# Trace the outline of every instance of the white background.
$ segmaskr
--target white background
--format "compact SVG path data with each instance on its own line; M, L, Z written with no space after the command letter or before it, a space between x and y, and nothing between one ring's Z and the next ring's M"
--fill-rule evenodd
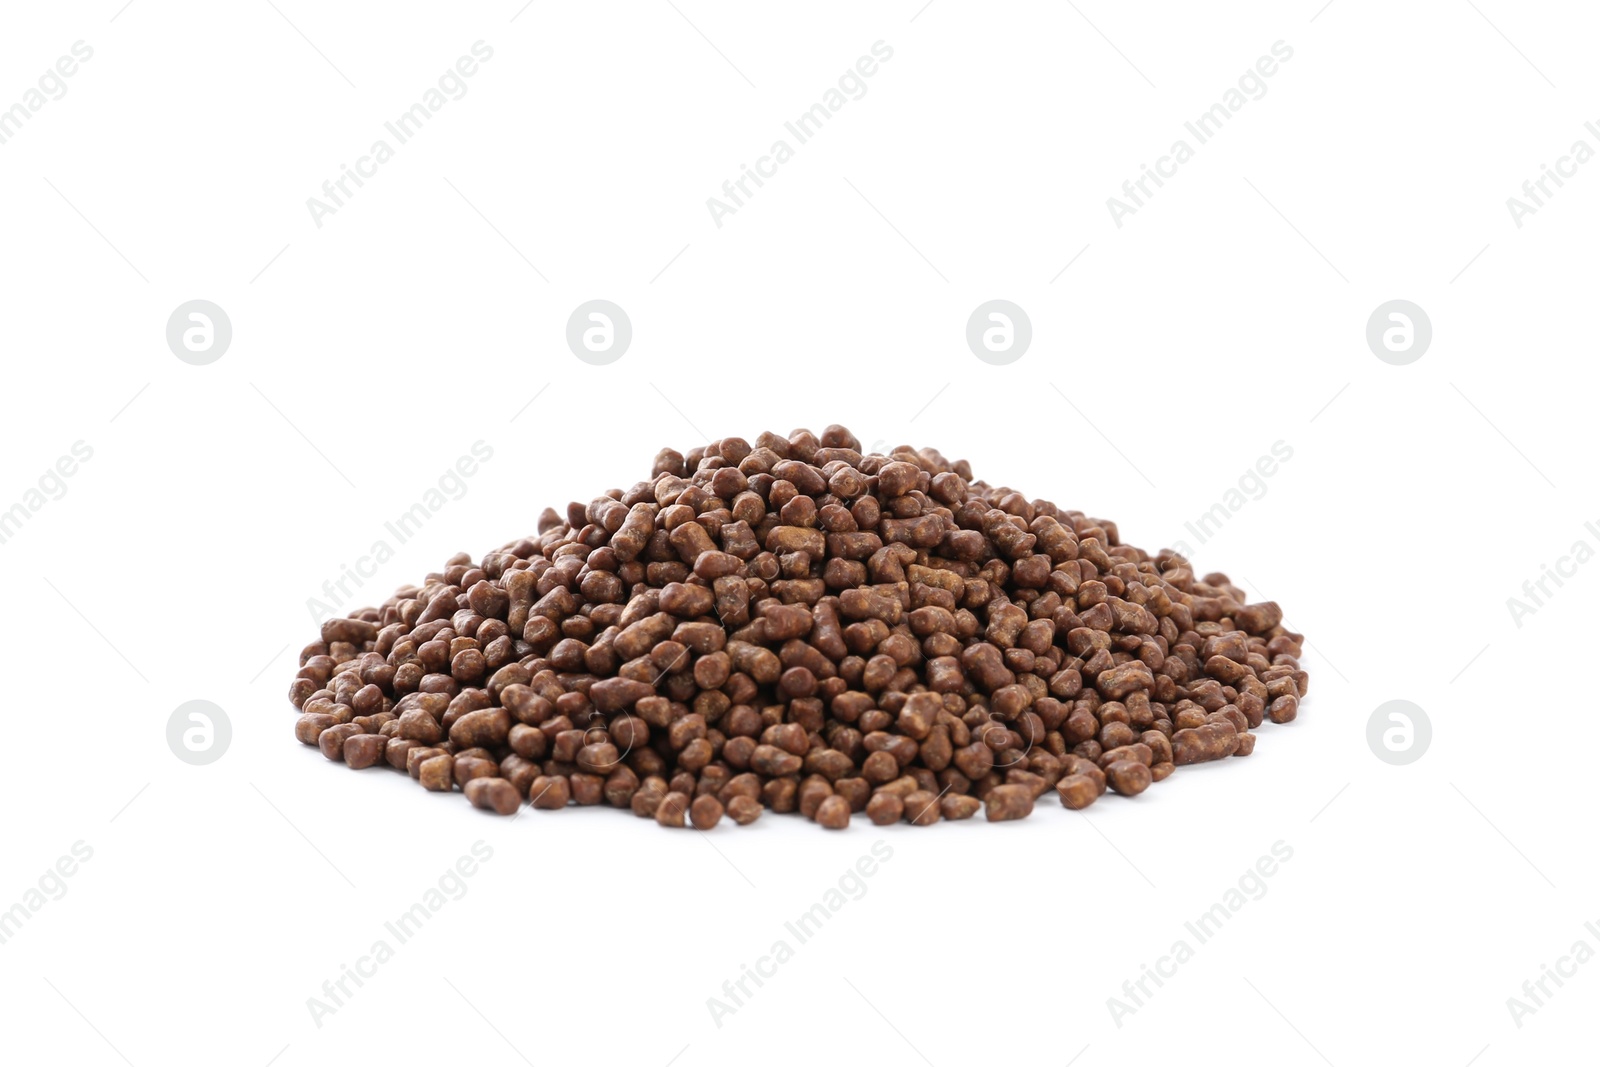
M95 54L0 150L5 406L0 508L11 508L80 439L94 454L1 548L9 721L0 909L16 904L78 840L94 853L0 950L0 1030L10 1062L312 1064L394 1057L491 1063L1133 1062L1518 1064L1593 1062L1587 1035L1600 964L1586 965L1518 1028L1505 1002L1600 922L1587 764L1594 575L1583 567L1518 627L1505 603L1600 521L1589 467L1599 162L1588 164L1519 229L1505 203L1600 119L1593 12L1578 4L1305 3L735 5L712 2L338 5L105 0L8 7L0 40L0 107L10 107L79 39ZM492 818L385 771L353 773L294 743L286 694L297 650L317 633L307 605L480 439L494 456L359 592L358 608L443 564L532 531L539 510L644 478L658 447L838 421L869 443L935 445L987 478L1118 522L1124 539L1152 550L1187 539L1199 566L1248 582L1307 634L1311 695L1292 727L1265 726L1252 758L1187 769L1133 801L1112 796L1080 816L1047 802L1025 823L821 830L783 816L697 838L603 809ZM494 849L465 892L319 1027L306 1006L479 839ZM495 52L455 99L319 229L305 206L480 39ZM1121 229L1105 205L1281 39L1294 57ZM715 1026L706 1005L880 839L894 855L744 1008ZM881 39L894 57L720 229L705 205ZM1106 1006L1279 840L1294 849L1266 889L1119 1027ZM964 344L966 317L992 297L1028 310L1033 347L1008 367L981 364ZM565 348L566 317L592 297L626 308L635 339L617 363L590 367ZM232 746L217 763L193 768L167 750L167 717L189 699L214 700L232 719ZM1433 346L1408 367L1380 363L1363 336L1373 308L1402 297L1431 316ZM235 337L220 361L190 367L166 348L167 316L196 297L224 307ZM1419 762L1390 767L1367 748L1368 716L1396 697L1426 709L1434 741ZM1294 457L1203 547L1184 531L1280 439Z

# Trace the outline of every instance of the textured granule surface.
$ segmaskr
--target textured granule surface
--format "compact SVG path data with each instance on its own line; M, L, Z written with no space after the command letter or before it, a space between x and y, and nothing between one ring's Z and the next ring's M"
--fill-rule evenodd
M1276 603L1253 603L1221 573L1197 577L1183 556L1124 545L1114 523L974 479L970 466L929 448L868 455L848 429L722 439L687 453L660 451L648 480L540 516L536 532L474 559L464 553L379 606L323 623L320 639L304 648L292 690L297 739L356 769L388 764L435 792L461 791L475 807L503 814L576 805L611 805L675 828L751 823L764 812L797 813L827 828L844 829L858 812L874 823L1023 819L1048 791L1075 810L1110 792L1135 796L1186 764L1251 754L1262 721L1292 721L1307 690L1299 635L1285 629Z

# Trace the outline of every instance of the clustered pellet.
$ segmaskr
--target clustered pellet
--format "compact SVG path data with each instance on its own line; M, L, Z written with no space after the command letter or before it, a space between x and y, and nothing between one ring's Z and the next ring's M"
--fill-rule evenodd
M662 449L648 480L539 516L536 532L474 559L464 553L378 607L325 621L290 687L297 739L356 770L388 764L434 792L461 792L474 807L503 815L577 805L618 807L665 826L711 830L725 818L745 826L767 811L798 814L828 829L845 829L858 812L875 824L1025 819L1052 789L1066 808L1081 811L1107 792L1136 797L1183 765L1251 754L1262 721L1291 722L1308 690L1299 634L1285 630L1277 603L1253 603L1221 572L1197 578L1186 559L1168 549L1152 555L1122 542L1115 524L974 479L969 465L928 448L866 454L855 435L839 427L720 440L685 453Z

